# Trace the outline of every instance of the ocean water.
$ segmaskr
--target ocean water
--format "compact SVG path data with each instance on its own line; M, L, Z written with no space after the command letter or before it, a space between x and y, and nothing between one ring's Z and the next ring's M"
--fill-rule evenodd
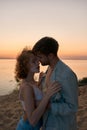
M0 95L3 95L8 94L14 90L16 88L17 84L14 77L15 75L14 73L16 60L14 59L0 59ZM83 77L87 77L87 60L63 60L63 61L72 68L77 75L78 79L82 79ZM41 67L41 71L45 71L47 67ZM38 75L36 75L36 78L38 78Z

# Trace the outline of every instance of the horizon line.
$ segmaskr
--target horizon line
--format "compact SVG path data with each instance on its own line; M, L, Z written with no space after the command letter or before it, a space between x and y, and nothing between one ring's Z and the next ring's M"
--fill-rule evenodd
M60 59L65 60L87 60L87 58L74 58L76 57L72 58L64 58L60 57ZM9 59L15 59L17 58L13 58L11 57L12 58L6 57L4 58L0 57L0 60Z

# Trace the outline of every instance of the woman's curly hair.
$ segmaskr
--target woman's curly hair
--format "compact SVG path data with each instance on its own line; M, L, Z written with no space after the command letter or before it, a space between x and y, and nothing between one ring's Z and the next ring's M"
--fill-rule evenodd
M30 57L30 55L33 54L31 50L30 51L27 47L25 48L24 48L20 55L19 54L16 60L15 74L15 78L18 83L21 79L22 79L26 78L28 74L28 65L27 67Z

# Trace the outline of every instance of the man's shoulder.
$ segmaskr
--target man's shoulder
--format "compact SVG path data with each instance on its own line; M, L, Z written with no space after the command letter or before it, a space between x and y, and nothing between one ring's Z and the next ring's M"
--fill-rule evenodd
M76 75L75 72L71 69L71 67L66 64L66 63L64 63L62 60L59 60L56 67L56 71L55 71L57 73L57 72L60 72L60 75L63 75L63 77L66 77L71 75ZM65 75L65 76L64 76Z
M68 70L66 71L71 71L71 68L65 63L61 60L60 59L57 63L56 68L58 70L62 70L63 71Z

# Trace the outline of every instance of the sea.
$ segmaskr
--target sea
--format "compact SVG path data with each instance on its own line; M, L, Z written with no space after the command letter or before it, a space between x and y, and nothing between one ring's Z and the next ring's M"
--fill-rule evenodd
M16 89L18 85L16 81L15 80L15 71L16 59L0 59L0 95L5 95L10 93L15 89ZM75 72L78 78L79 79L83 79L81 78L87 77L87 60L61 60L64 62ZM45 72L47 68L47 66L45 67L41 66L40 72L41 71ZM36 80L38 80L38 75L35 76Z

